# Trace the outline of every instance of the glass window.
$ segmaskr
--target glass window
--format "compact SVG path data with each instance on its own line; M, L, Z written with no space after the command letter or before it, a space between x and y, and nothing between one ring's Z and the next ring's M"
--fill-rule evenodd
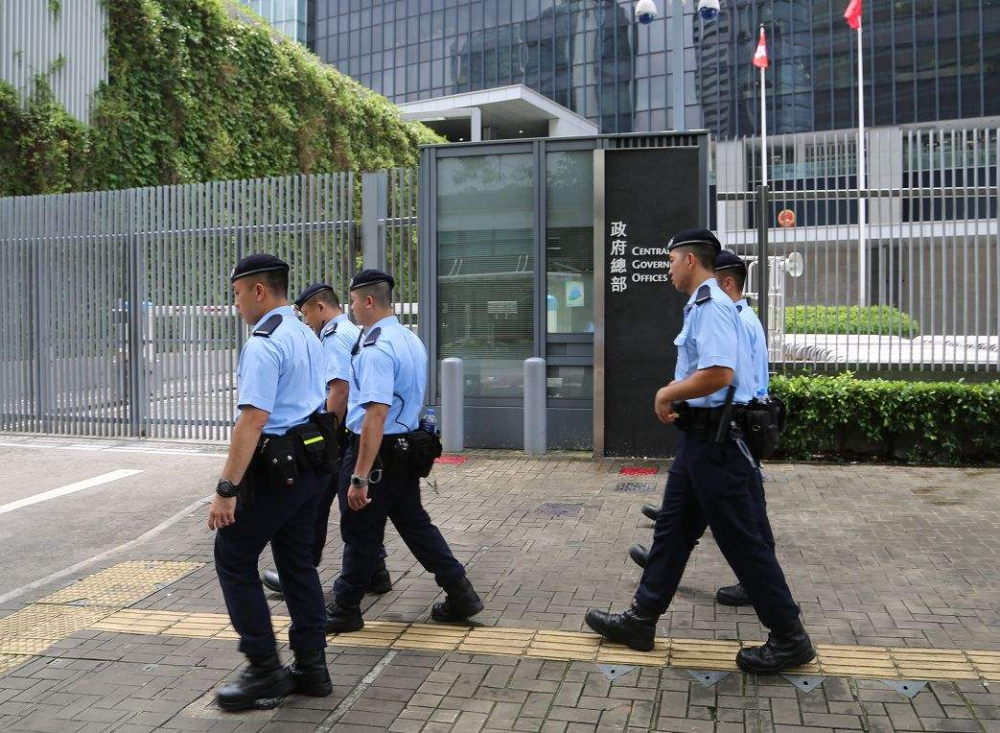
M533 220L533 158L529 153L441 159L437 164L439 336L440 358L459 357L464 359L465 394L470 397L520 396L523 391L523 360L533 354L534 297Z
M577 399L593 399L593 369L589 366L548 366L547 371L547 394L548 398Z
M546 308L548 333L593 333L593 152L589 151L551 152L546 155L546 216L547 299Z

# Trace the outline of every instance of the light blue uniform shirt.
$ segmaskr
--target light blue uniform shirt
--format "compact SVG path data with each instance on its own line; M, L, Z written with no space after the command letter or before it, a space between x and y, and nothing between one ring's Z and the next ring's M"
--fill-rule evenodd
M710 278L697 288L684 308L684 326L674 342L678 349L674 380L681 381L698 370L713 367L725 367L734 370L734 404L747 404L753 396L753 376L748 337L739 317L735 304L719 287L715 278ZM708 408L724 405L727 386L707 396L686 401L691 407Z
M274 435L282 435L290 429L305 422L325 401L326 391L323 379L326 359L321 345L314 332L296 317L291 306L280 306L264 315L253 329L256 333L274 314L282 316L282 321L270 336L258 335L251 336L242 348L237 371L238 398L237 418L241 407L252 406L270 413L263 432Z
M754 395L757 399L767 397L769 385L769 368L766 338L762 325L756 314L744 298L735 303L741 320L746 328L750 343L751 357L755 379Z
M325 379L327 386L332 380L339 379L349 383L351 378L351 353L354 346L358 341L361 331L359 327L350 321L347 315L342 313L324 326L321 330L319 336L325 353L327 357L327 367Z
M365 414L365 406L370 403L389 405L384 431L386 435L410 432L417 429L426 386L427 353L421 341L408 329L401 325L394 315L381 320L365 331L356 354L351 358L352 370L348 403L347 426L352 433L360 434Z

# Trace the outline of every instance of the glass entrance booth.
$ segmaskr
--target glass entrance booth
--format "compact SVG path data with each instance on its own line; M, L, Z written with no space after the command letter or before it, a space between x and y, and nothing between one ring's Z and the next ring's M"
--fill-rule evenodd
M611 266L608 253L611 219L633 221L631 243L663 248L674 231L708 222L708 134L703 132L667 133L508 141L430 146L423 149L420 169L421 259L419 331L429 350L428 403L440 404L440 363L447 357L460 357L464 363L465 437L466 447L523 448L523 362L530 357L544 357L547 367L547 420L549 449L587 449L610 455L604 436L604 330L629 327L605 321L610 309ZM645 349L642 330L659 316L640 307L626 319L634 325L637 353ZM661 280L645 293L663 297L680 312L672 285ZM653 392L636 394L636 409L652 414ZM673 360L663 368L663 385L672 378ZM613 196L607 185L617 191L613 212L608 209Z

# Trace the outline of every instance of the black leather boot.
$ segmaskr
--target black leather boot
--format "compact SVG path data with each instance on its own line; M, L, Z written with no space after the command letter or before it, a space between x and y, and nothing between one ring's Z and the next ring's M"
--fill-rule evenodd
M445 588L446 597L443 602L435 603L432 608L431 616L433 620L445 623L454 623L464 621L484 610L484 605L467 577Z
M736 662L740 669L746 672L761 675L771 675L806 664L814 659L816 654L806 630L799 619L781 627L776 627L770 631L767 642L762 646L742 649L737 655Z
M333 688L329 670L326 663L325 650L321 649L303 652L296 652L293 664L288 668L296 693L312 697L324 697L332 694Z
M216 691L216 699L220 708L229 712L253 709L271 709L277 706L285 696L292 692L294 684L288 670L281 666L278 656L274 653L263 657L248 657L249 663L241 672L237 680L222 686Z
M387 593L392 590L392 584L390 575L384 563L374 574L366 592L372 594L381 595Z
M645 517L652 521L656 521L661 508L662 507L650 504L642 504L641 512Z
M620 615L593 609L587 612L585 621L592 630L609 640L624 644L630 648L639 651L653 651L655 644L656 627L658 616L646 613L634 603Z
M738 607L739 606L746 606L753 605L742 584L737 584L718 588L716 596L716 601L722 605Z
M629 557L641 568L645 569L648 563L649 554L649 550L641 544L633 544L629 549Z
M282 589L278 572L273 569L269 569L262 572L260 577L263 585L269 590L275 593L282 594Z
M345 606L336 601L326 607L326 633L347 633L361 630L364 626L364 621L359 606Z

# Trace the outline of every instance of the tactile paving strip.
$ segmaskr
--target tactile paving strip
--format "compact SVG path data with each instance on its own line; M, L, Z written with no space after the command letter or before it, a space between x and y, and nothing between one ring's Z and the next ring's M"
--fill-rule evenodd
M531 657L539 657L547 659L585 661L595 661L600 643L600 637L594 634L574 632L550 631L537 631L525 654Z
M392 622L366 621L364 627L361 631L335 635L330 640L331 645L353 647L351 646L386 648L392 646L408 627L406 623Z
M27 655L35 654L42 651L58 641L77 631L88 628L110 613L109 609L93 609L62 606L46 606L30 605L0 620L0 654Z
M980 677L986 680L993 681L1000 681L1000 652L977 652L970 651L967 655L975 667Z
M457 649L462 653L493 655L507 655L520 656L524 655L535 634L534 630L497 627L478 627L471 630Z
M466 637L469 631L467 628L440 625L420 624L411 624L392 645L393 648L441 651L451 651L456 650Z
M38 604L60 604L76 606L100 606L114 608L122 608L138 601L203 566L203 563L142 561L121 563L82 580L41 600Z
M29 655L16 655L0 654L0 675L12 670L33 658Z

